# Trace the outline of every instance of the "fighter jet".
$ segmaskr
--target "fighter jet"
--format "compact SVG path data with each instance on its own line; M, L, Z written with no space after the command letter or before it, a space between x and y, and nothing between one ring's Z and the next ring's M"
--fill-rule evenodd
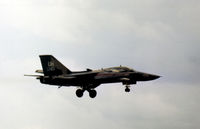
M131 84L135 84L139 81L148 81L157 79L161 76L146 73L137 71L133 69L126 67L123 66L106 68L97 70L87 69L84 71L71 71L61 63L54 57L51 55L42 55L38 56L40 57L42 68L44 70L36 70L36 73L42 74L40 75L24 75L27 76L33 76L37 78L35 79L39 79L42 84L46 84L58 86L58 88L65 86L70 87L68 86L73 86L77 87L76 94L77 97L82 97L85 91L88 91L91 98L95 98L97 94L95 88L101 85L101 84L110 83L121 83L126 86L125 87L125 92L130 92L130 86Z

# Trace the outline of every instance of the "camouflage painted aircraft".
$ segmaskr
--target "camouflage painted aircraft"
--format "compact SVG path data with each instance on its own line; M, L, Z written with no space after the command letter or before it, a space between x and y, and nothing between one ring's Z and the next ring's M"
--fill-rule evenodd
M95 88L102 84L107 83L117 83L121 82L125 87L125 92L130 92L130 86L131 84L135 84L139 81L148 81L156 79L160 77L161 76L146 73L140 72L137 71L124 66L107 68L98 70L94 70L88 69L85 71L81 71L75 72L71 71L67 68L54 57L51 55L40 55L40 58L43 70L36 70L36 73L44 74L42 75L24 75L27 76L33 76L40 80L41 83L46 84L53 85L57 85L58 87L59 88L63 86L74 86L79 88L76 91L77 98L78 97L82 97L84 93L84 91L88 91L91 98L95 98L97 94Z

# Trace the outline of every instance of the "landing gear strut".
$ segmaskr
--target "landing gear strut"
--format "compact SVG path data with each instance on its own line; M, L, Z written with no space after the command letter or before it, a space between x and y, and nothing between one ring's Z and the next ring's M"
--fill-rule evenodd
M128 85L126 85L125 92L130 92L130 86Z

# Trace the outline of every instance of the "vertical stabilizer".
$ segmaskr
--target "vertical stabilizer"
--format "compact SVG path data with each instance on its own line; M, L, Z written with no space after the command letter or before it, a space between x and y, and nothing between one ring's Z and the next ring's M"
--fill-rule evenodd
M41 55L39 56L40 58L44 74L46 76L62 75L71 73L71 71L67 68L54 57L51 55Z

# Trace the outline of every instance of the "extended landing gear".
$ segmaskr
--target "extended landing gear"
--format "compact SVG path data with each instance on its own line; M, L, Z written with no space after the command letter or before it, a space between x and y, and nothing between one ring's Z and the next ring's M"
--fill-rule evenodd
M79 97L79 98L83 96L84 90L82 89L77 89L76 92L76 96Z
M130 86L128 85L126 85L125 90L125 92L130 92Z
M80 98L83 96L85 90L83 89L77 89L76 92L76 96ZM96 90L90 89L86 91L90 92L89 93L89 95L91 98L95 98L97 94Z
M95 98L97 94L96 90L89 90L88 93L89 91L89 95L91 98Z

